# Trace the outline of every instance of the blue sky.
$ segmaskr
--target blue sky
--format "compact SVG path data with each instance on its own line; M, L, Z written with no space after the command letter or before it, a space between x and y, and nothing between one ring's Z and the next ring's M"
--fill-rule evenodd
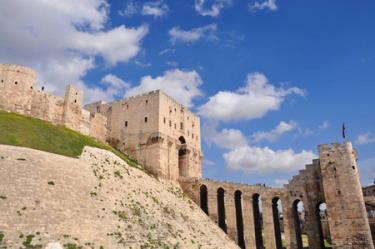
M57 94L63 94L66 83L74 83L86 91L86 102L102 99L109 101L156 88L162 89L200 115L202 120L202 143L204 156L203 175L208 178L249 183L264 183L275 186L292 177L303 165L317 155L317 144L341 142L341 126L344 121L347 128L347 136L358 150L362 182L366 185L371 183L375 176L375 117L373 108L375 104L375 28L375 1L359 1L235 0L183 0L107 1L103 0L81 1L8 1L0 2L0 63L17 63L32 67L40 73L39 84L46 86L48 90Z

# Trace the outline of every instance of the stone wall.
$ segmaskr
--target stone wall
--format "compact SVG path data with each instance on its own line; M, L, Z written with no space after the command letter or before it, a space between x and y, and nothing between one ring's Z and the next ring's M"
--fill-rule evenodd
M368 218L359 178L359 174L356 163L356 154L349 141L343 144L323 145L319 146L319 158L302 170L281 189L270 188L262 185L248 185L193 179L180 179L180 183L185 193L189 196L233 239L238 243L241 248L272 249L282 249L281 239L285 242L288 249L302 249L308 246L309 249L319 249L324 248L324 240L331 242L334 249L374 249ZM319 208L326 205L326 210L323 217Z
M363 188L363 193L365 201L366 209L368 216L370 227L373 240L375 238L375 184ZM375 239L374 241L373 241L375 246Z
M36 150L14 146L0 145L0 249L30 248L57 248L61 247L46 247L48 243L59 242L62 248L129 249L151 248L210 249L238 249L235 243L229 238L189 199L184 196L176 183L168 181L160 181L136 168L130 167L122 160L110 152L101 149L85 147L80 158L71 158ZM33 240L27 242L29 237Z
M208 214L210 218L230 236L234 240L238 243L241 248L277 248L276 243L275 225L273 213L278 199L284 204L286 194L285 190L267 187L263 185L255 185L237 184L207 180L197 180L184 178L180 183L186 194L190 197ZM281 228L279 224L279 234L281 237ZM280 222L281 216L276 219Z
M67 86L66 92L64 98L47 93L42 90L36 90L36 84L37 76L36 72L28 68L17 65L7 64L0 64L0 109L17 113L45 120L55 124L62 125L105 142L106 134L106 118L98 114L91 115L89 111L82 109L83 93L71 85Z
M93 113L101 113L107 117L108 140L112 145L136 159L155 175L165 179L176 180L182 177L201 177L201 167L202 155L200 143L200 122L199 118L180 104L165 94L158 90L117 101L111 103L97 102L86 105L85 108Z

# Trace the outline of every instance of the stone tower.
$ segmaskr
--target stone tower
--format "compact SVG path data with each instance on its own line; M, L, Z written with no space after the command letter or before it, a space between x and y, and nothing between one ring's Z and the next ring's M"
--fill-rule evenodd
M322 183L324 191L324 197L327 205L328 219L334 249L374 249L367 215L365 207L356 160L356 152L354 151L350 142L346 142L343 144L335 144L331 147L327 145L323 145L319 147L319 154L321 171Z
M36 84L37 76L36 72L29 68L18 65L10 64L0 64L0 109L6 109L11 111L20 113L25 114L29 114L31 110L31 98L26 97L31 95L32 91Z

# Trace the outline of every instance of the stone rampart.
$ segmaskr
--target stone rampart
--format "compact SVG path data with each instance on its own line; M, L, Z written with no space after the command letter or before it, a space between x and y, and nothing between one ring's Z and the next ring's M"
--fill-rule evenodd
M82 108L83 93L71 85L67 86L66 92L64 98L47 93L43 89L39 90L36 89L37 76L36 72L31 69L17 65L7 64L0 64L0 109L18 113L48 121L54 124L62 125L95 138L101 141L105 141L106 137L106 117L99 114L90 114L90 112Z

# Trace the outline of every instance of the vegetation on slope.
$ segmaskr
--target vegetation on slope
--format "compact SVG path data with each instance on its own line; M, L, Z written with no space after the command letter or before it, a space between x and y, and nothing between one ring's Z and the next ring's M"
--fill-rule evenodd
M82 152L84 146L88 146L95 147L111 151L125 161L131 166L136 167L140 167L136 161L131 159L127 156L109 145L99 142L89 137L62 126L56 126L46 121L17 114L3 111L0 111L0 144L26 147L39 150L53 153L71 157L78 157Z

